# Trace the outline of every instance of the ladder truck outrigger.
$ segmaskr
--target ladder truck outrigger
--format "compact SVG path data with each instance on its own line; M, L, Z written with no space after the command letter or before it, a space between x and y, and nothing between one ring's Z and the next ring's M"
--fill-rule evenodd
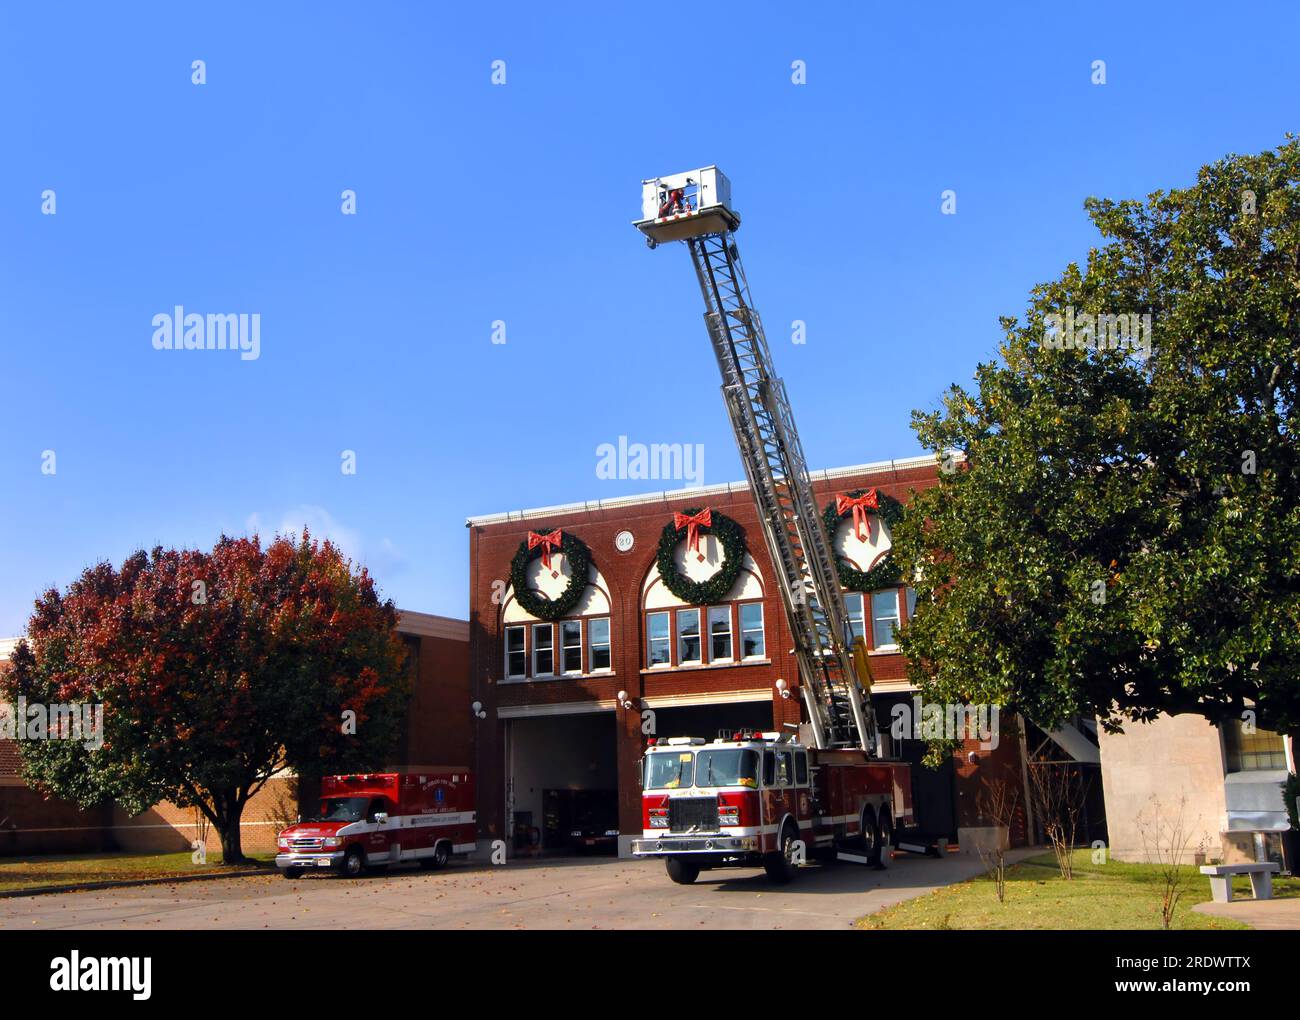
M706 327L721 374L723 395L780 587L781 600L792 632L807 725L784 732L739 732L724 740L693 737L652 738L642 765L642 838L632 842L635 857L662 857L672 881L690 884L707 868L762 865L772 881L788 882L804 859L821 855L885 867L902 831L914 826L909 765L884 758L870 698L870 673L865 645L852 639L831 548L814 495L784 383L776 376L759 317L751 302L735 236L741 220L731 207L730 184L723 173L713 166L642 182L642 218L634 222L652 248L669 241L683 241L690 252L704 301Z

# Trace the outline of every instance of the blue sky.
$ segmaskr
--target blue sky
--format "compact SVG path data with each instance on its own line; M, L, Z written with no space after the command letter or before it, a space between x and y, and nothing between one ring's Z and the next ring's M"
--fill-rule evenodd
M1081 210L1086 195L1130 197L1190 182L1198 166L1228 153L1268 149L1295 127L1300 80L1294 4L1259 5L1238 13L1211 4L957 5L665 4L6 4L0 12L0 321L4 385L0 403L0 636L20 632L40 589L69 583L85 566L157 544L209 547L219 534L308 526L339 539L401 607L464 617L467 610L467 516L680 485L596 477L600 443L703 443L706 484L741 478L686 250L677 244L649 252L634 229L641 178L716 163L731 177L748 277L814 468L919 454L908 418L996 350L999 315L1021 313L1030 287L1084 256L1095 238ZM154 350L152 317L179 304L191 311L260 313L261 356ZM943 190L957 192L957 215L940 214ZM342 190L357 193L357 215L340 213ZM206 61L207 84L191 84L191 61ZM789 343L793 320L807 323L807 343ZM806 61L807 85L791 83L792 61ZM341 473L342 450L356 451L356 475ZM1106 61L1106 85L1089 81L1096 59ZM507 343L491 343L492 321L505 321ZM56 192L56 215L40 212L45 189ZM505 60L506 84L491 84L494 60ZM44 450L55 450L56 474L41 473Z

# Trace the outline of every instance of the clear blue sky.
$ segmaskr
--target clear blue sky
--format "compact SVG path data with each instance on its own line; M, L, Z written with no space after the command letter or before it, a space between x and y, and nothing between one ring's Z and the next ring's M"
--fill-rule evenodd
M704 443L706 484L741 478L685 249L647 250L634 228L641 178L716 163L732 178L746 268L814 468L919 454L908 418L995 351L998 315L1021 313L1029 287L1084 256L1094 237L1080 207L1088 194L1128 197L1187 183L1204 161L1276 145L1297 123L1296 5L960 5L708 4L436 4L8 4L0 12L0 329L4 385L0 403L0 637L20 632L40 589L69 583L88 564L155 544L209 546L221 534L308 524L339 538L402 607L459 616L467 613L467 515L675 486L596 477L596 446L609 441ZM192 311L261 313L261 357L153 350L151 318L179 304ZM357 191L358 215L340 214L342 189ZM788 342L793 319L807 322L807 345ZM940 214L942 190L957 191L957 215ZM190 84L194 59L207 61L207 85ZM357 451L357 475L340 472L343 449ZM806 61L807 85L791 84L791 61ZM505 320L507 344L490 343L491 321ZM56 191L57 215L41 215L43 190ZM492 61L506 61L506 86L490 83ZM1106 60L1107 84L1090 84L1095 59ZM56 475L40 472L45 449L56 451Z

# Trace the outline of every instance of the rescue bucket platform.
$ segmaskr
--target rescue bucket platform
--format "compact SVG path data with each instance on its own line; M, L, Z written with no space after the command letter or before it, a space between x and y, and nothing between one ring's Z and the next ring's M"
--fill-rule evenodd
M730 207L730 182L715 165L686 172L642 181L642 217L633 224L643 232L651 248L668 241L686 240L693 237L723 233L737 229L741 219Z

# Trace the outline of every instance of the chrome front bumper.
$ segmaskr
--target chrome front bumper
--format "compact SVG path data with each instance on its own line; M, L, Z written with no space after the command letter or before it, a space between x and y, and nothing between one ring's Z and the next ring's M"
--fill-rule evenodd
M332 852L298 852L278 853L275 859L276 867L281 868L300 868L304 869L337 867L342 864L344 857L344 852L341 850Z
M632 842L632 856L664 856L684 854L721 854L726 855L756 852L760 843L756 836L698 835L666 835L662 837L637 839Z

